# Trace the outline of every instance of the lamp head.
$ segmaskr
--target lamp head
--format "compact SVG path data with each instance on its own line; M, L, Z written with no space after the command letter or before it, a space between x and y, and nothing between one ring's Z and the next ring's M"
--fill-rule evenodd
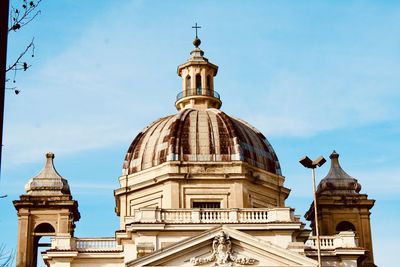
M312 161L308 156L303 156L299 161L304 167L313 169L317 167L317 166L319 167L323 165L326 161L324 157L323 156L319 156L316 160Z
M309 156L306 156L302 157L299 161L304 167L309 168L313 168L313 161L309 158L307 157Z
M316 166L321 167L326 161L326 160L323 156L319 156L318 158L313 161L313 165Z

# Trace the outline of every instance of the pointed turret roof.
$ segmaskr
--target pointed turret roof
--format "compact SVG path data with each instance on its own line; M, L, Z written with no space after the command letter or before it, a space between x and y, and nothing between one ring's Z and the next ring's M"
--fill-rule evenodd
M339 162L339 154L334 150L330 156L331 162L331 166L329 171L325 178L321 180L318 186L317 193L319 195L347 195L358 194L361 189L361 186L356 179L351 176L344 171L341 166Z
M53 163L54 154L50 152L46 154L46 160L44 168L35 176L30 179L26 185L25 188L27 195L45 196L46 195L59 195L70 194L69 186L67 180L62 177L56 170Z

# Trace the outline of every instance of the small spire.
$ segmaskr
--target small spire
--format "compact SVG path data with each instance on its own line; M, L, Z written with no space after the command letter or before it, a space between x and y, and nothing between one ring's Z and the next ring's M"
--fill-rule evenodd
M69 186L67 182L57 171L54 166L53 161L55 157L54 153L48 152L46 155L46 160L45 165L41 171L35 176L29 180L25 187L28 194L35 195L62 194L70 194Z
M361 186L356 179L351 176L344 171L341 166L339 162L339 154L334 150L330 156L331 162L331 166L329 171L325 178L319 183L317 193L320 194L358 194L361 189Z
M54 153L50 152L46 153L46 160L44 168L33 178L62 178L60 174L57 171L54 166L54 162L53 161L55 157Z
M339 162L339 155L334 149L333 151L329 157L330 157L331 161L331 166L329 171L326 177L333 178L344 178L349 179L347 178L353 179L355 179L354 178L347 174L342 168Z

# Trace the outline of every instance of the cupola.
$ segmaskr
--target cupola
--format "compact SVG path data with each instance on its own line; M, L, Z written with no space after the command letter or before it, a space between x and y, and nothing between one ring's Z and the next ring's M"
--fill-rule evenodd
M185 63L178 66L177 72L180 77L182 77L182 91L177 96L175 105L178 110L186 108L202 109L213 108L219 109L221 107L222 103L220 99L220 95L214 90L214 78L217 74L218 66L210 63L208 59L204 57L204 52L199 48L201 41L197 35L197 23L196 26L196 36L193 42L195 48L191 51L189 59Z
M329 195L330 194L339 194L343 195L350 194L357 194L361 191L361 186L356 179L347 174L342 168L339 162L339 154L334 150L330 156L331 162L331 166L329 171L325 178L322 179L318 186L317 194Z
M41 171L37 175L30 179L26 185L25 184L25 189L28 195L55 195L70 194L69 186L67 180L62 177L55 169L53 161L55 156L50 152L46 154L46 160L45 165Z

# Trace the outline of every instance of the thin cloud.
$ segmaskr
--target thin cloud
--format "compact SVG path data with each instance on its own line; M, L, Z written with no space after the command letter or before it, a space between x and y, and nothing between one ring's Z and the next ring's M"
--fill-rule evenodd
M28 82L21 86L29 88L17 102L12 102L12 114L8 113L5 141L8 164L13 165L40 160L43 153L49 150L56 151L60 154L71 154L93 149L107 147L124 142L128 145L138 130L159 117L174 112L174 96L180 88L180 78L175 75L175 67L184 61L190 49L182 50L180 42L167 37L172 33L156 31L157 23L145 25L146 31L140 28L143 22L130 15L140 9L141 4L129 4L121 11L111 10L108 14L92 22L72 44L59 54L32 71ZM357 127L382 120L393 120L400 117L399 110L395 107L400 99L400 90L396 90L399 79L394 72L400 68L399 64L385 56L373 55L364 60L365 54L370 50L363 50L353 57L334 47L322 46L317 50L304 50L300 56L297 51L288 50L288 56L298 60L272 67L266 64L266 58L275 58L277 42L269 47L254 69L261 73L265 70L265 76L244 72L247 67L237 63L233 57L225 58L220 65L222 70L215 82L226 87L222 99L228 108L228 113L243 118L269 136L310 136L326 131L333 131L347 127ZM234 76L226 77L236 64L243 76L238 81ZM213 48L216 56L228 52L222 47ZM230 49L239 49L240 43L232 43ZM127 34L125 25L130 25L130 34ZM167 40L167 44L159 44L161 39ZM261 46L268 41L258 40ZM315 56L307 61L309 55Z
M111 122L104 124L70 124L67 122L60 124L51 122L45 125L37 126L27 124L21 125L14 125L8 130L8 134L12 136L6 144L4 151L7 162L12 165L22 164L42 160L43 153L49 151L57 151L57 155L65 155L73 153L78 153L82 151L109 146L129 140L133 131L126 130L116 134L116 129L120 126Z

